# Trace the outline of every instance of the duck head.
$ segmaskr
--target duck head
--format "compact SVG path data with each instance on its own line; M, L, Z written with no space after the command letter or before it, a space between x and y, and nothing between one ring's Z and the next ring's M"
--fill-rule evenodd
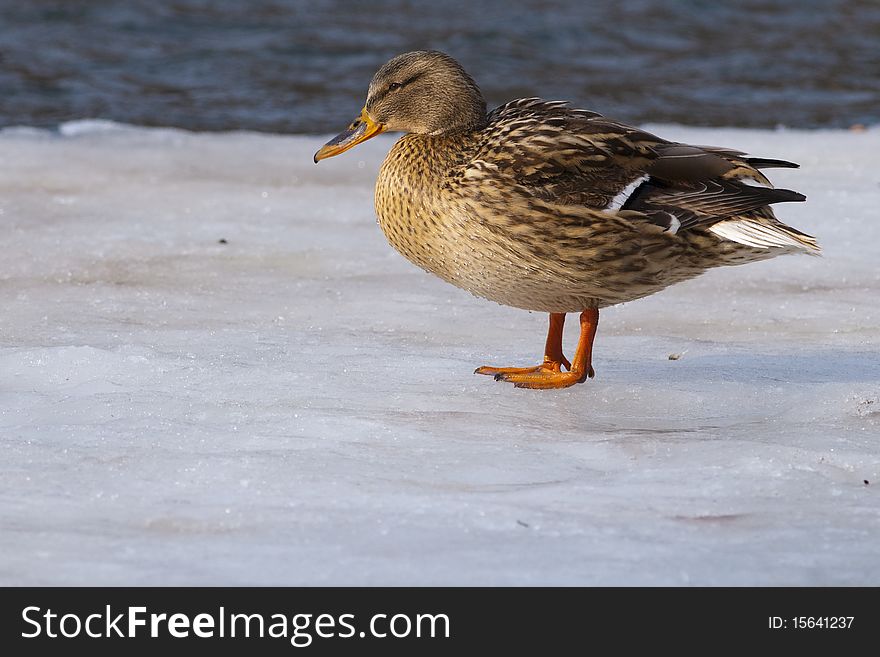
M347 129L324 145L314 156L315 162L337 155L384 131L398 131L426 135L436 135L473 130L482 127L486 120L486 104L478 87L457 61L445 54L437 51L414 51L397 56L381 67L370 82L365 104L360 114Z

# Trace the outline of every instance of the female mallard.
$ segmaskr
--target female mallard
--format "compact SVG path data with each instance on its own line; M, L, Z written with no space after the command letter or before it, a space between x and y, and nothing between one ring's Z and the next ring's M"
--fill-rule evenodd
M738 151L670 142L592 112L534 98L514 100L489 113L478 86L454 59L438 51L419 51L399 55L381 67L372 80L361 116L315 154L315 161L334 156L384 131L406 131L386 157L376 184L375 205L379 224L391 244L413 263L474 294L507 305L551 314L543 362L531 368L480 367L475 371L526 388L564 388L594 376L591 359L599 308L644 297L717 266L747 263L786 253L820 251L814 238L777 221L769 204L806 199L797 192L773 188L759 168L798 166L781 160L751 158ZM562 352L563 322L567 312L580 312L580 338L571 363Z

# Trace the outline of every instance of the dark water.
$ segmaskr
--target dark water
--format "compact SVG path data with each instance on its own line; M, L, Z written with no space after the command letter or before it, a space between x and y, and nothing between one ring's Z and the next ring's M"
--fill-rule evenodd
M880 1L812 0L553 1L427 2L392 0L358 2L263 0L0 0L0 125L53 126L70 119L98 117L142 125L168 125L200 130L246 129L279 132L327 133L342 128L360 109L368 81L381 62L402 51L424 48L442 49L457 57L480 83L491 106L521 95L563 98L629 122L674 122L700 125L830 127L880 123Z

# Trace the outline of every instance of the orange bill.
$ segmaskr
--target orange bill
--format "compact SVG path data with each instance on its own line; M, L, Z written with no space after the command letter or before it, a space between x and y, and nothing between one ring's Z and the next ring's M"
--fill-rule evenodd
M385 130L383 125L375 123L364 108L359 117L352 122L346 130L329 141L314 155L314 162L341 154L358 144L369 139Z

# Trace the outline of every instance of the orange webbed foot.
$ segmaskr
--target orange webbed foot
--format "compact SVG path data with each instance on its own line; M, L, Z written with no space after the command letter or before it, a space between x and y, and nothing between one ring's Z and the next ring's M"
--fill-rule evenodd
M596 376L592 366L586 372L573 371L563 372L559 370L552 370L539 367L535 371L519 373L502 373L495 375L495 380L513 383L516 388L539 389L563 389L581 383L587 379Z
M506 380L501 377L509 375L521 375L545 372L561 372L562 366L567 370L571 370L571 364L563 355L560 361L547 359L539 365L531 367L499 367L483 366L476 369L473 373L477 374L493 376L496 380Z
M591 363L592 347L598 321L598 309L592 308L582 312L580 316L580 334L573 364L566 359L562 352L562 334L565 317L565 313L551 313L543 363L534 367L520 368L500 368L485 366L476 369L475 374L492 375L496 381L512 382L517 388L542 389L560 389L569 387L594 377L595 373ZM562 372L563 367L568 371Z

